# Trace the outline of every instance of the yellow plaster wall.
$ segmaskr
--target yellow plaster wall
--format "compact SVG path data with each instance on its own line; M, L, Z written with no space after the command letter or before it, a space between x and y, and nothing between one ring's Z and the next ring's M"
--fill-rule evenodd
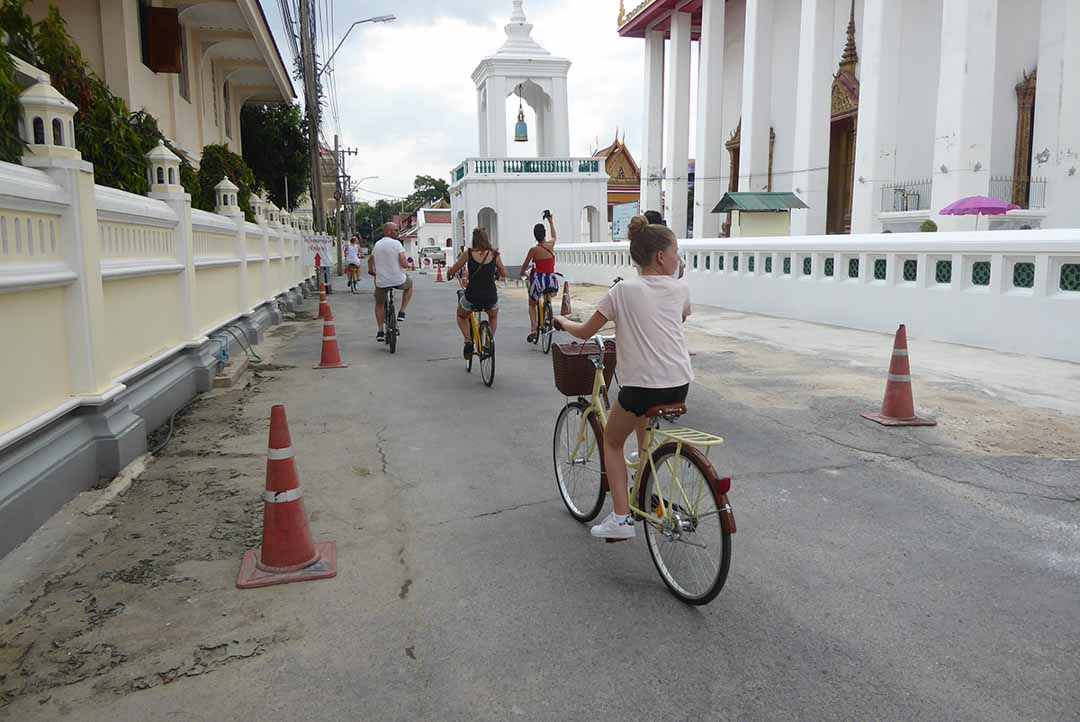
M32 291L0 294L0 338L4 339L6 348L0 355L0 433L4 433L65 402L70 394L68 335L63 289L44 289Z
M264 262L253 262L249 260L247 268L248 272L248 306L253 307L257 306L267 300L268 294L263 287L263 276Z
M238 267L232 266L196 269L195 287L196 305L195 324L199 331L204 333L242 312L237 303L239 278Z
M270 274L271 284L271 293L268 295L277 295L286 289L285 279L287 275L284 262L280 259L271 260L271 270Z
M109 280L104 283L106 360L110 376L115 379L135 367L176 346L184 340L182 322L179 310L179 276L174 274Z

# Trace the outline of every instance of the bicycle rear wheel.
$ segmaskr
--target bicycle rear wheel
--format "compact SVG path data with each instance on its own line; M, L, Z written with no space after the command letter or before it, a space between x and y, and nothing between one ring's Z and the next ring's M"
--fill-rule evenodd
M491 332L489 322L485 320L480 323L479 330L480 367L481 377L486 386L491 387L493 383L495 375L495 345L493 336Z
M691 605L703 605L714 599L725 583L730 564L731 538L721 519L722 504L708 480L715 475L709 461L694 447L684 447L676 459L675 444L668 444L653 452L653 461L657 474L647 467L638 497L638 508L662 516L659 523L644 521L647 545L658 572L670 591L681 600ZM665 500L664 509L660 508L660 496Z
M552 308L549 299L545 297L543 304L544 323L540 329L542 350L544 354L550 353L553 337L553 321Z
M471 321L470 322L470 337L473 349L473 352L465 356L465 365L467 373L471 373L473 365L473 359L477 346L478 341L472 328Z
M386 333L386 339L391 354L396 354L397 337L398 333L397 326L396 312L392 304L387 306Z
M595 518L602 506L604 498L602 482L602 431L598 418L590 411L586 417L587 403L580 399L566 405L557 418L553 441L553 458L555 475L560 495L571 515L580 522L587 522Z

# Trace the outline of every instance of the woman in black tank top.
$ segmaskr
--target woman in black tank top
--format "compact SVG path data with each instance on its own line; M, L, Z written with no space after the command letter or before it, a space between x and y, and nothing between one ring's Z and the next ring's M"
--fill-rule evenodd
M462 295L459 291L460 300L456 312L457 324L463 335L465 344L464 353L471 356L472 351L468 315L475 310L486 311L493 336L496 332L498 315L498 293L496 285L496 278L506 279L506 271L498 251L492 248L486 229L476 228L473 232L471 250L461 256L447 272L450 279L467 265L468 273L468 286Z

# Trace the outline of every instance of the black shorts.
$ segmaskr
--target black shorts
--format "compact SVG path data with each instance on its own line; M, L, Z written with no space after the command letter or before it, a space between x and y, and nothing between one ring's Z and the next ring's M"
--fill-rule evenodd
M647 410L655 406L684 403L688 395L689 384L678 387L668 388L650 388L626 386L620 388L618 399L619 405L625 410L639 417L644 416Z

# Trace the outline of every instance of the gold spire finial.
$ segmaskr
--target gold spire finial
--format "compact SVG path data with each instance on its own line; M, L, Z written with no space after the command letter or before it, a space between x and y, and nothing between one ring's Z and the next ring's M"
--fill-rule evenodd
M618 19L618 24L620 27L624 24L626 13L624 2L624 0L620 0L620 3Z
M847 31L847 39L841 60L840 66L841 70L846 69L853 72L856 65L859 59L856 44L855 36L856 32L855 17L855 2L852 0L850 15Z

